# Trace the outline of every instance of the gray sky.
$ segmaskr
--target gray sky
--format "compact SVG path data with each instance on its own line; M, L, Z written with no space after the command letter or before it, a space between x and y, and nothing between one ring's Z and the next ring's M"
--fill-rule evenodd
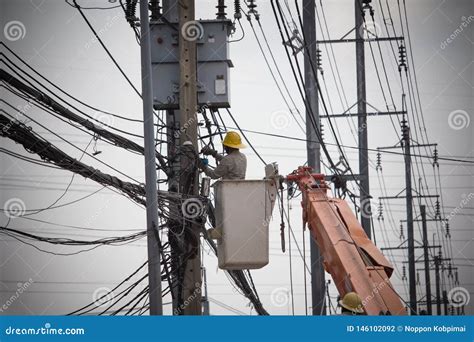
M96 107L138 119L142 117L140 100L114 66L77 11L62 1L41 0L2 0L1 7L2 40L34 68L69 93ZM450 6L445 1L423 0L407 0L407 8L415 65L408 65L417 75L425 127L430 141L439 143L439 155L473 160L473 44L474 11L472 1L461 0ZM146 259L145 240L119 247L104 247L74 256L56 256L40 252L1 234L0 242L0 305L7 302L17 291L19 284L32 280L32 285L1 314L64 314L90 302L94 294L114 286ZM231 74L231 109L242 128L297 137L304 137L278 92L247 22L244 18L245 39L229 46L234 67ZM104 188L91 197L57 209L48 210L27 217L59 224L109 229L113 232L87 231L50 225L21 218L11 220L10 227L45 235L87 239L128 234L125 230L145 228L145 211L124 198ZM451 247L448 251L459 265L460 286L464 287L473 295L473 187L472 166L441 160L440 170L446 216L455 211L451 221ZM2 208L13 199L20 199L28 210L48 207L61 195L71 179L70 173L34 165L0 153L0 183ZM284 254L279 249L279 212L275 210L270 232L270 265L252 273L263 304L271 314L291 314L288 252ZM135 85L140 88L140 61L139 48L120 8L103 11L87 10L86 14L107 46ZM279 162L281 174L287 174L305 162L305 142L249 134L249 138L266 160ZM258 9L270 45L299 110L304 111L277 29L269 1L258 1ZM383 154L383 182L375 170L375 153L371 151L371 196L394 195L404 188L403 158ZM243 312L255 314L244 298L233 291L223 271L217 269L217 260L207 250L204 257L210 296ZM143 158L98 141L96 149L103 152L97 157L140 182L144 179ZM331 38L341 37L353 27L354 10L352 0L322 1ZM354 104L356 92L354 45L337 44L334 51L348 105ZM399 245L399 220L404 218L404 201L393 201L390 216L385 206L385 222L374 221L378 246ZM92 138L36 108L27 108L27 114L78 147L85 148ZM386 116L369 118L369 148L396 144L399 137ZM304 314L303 262L292 240L292 250L295 314ZM371 105L381 110L385 107L368 45L366 45L367 99ZM322 63L329 96L325 96L334 113L341 113L347 109L345 101L340 101L332 75L327 51L322 47ZM401 90L397 66L388 43L381 43L388 74L397 108L401 108ZM75 176L71 187L59 204L73 201L101 188L92 181ZM142 127L81 107L89 114L120 129L142 135ZM81 151L33 123L28 123L34 130L71 155L80 159ZM393 281L400 294L407 299L407 282L400 279L404 254L400 252L387 255L397 268ZM338 119L337 124L343 145L356 146L354 123L347 119ZM291 222L298 245L302 247L301 210L297 199L291 202ZM247 150L248 160L248 178L261 178L264 174L263 167L251 150ZM215 12L214 1L197 1L197 18L212 18ZM8 40L6 26L13 21L19 21L24 36ZM435 179L429 159L424 162L429 192L434 191ZM23 148L5 139L0 139L1 147L28 156ZM389 1L397 34L401 34L396 0ZM82 161L109 173L119 174L85 155ZM2 89L2 97L18 107L26 104ZM346 152L353 169L357 170L356 150L347 148ZM114 6L106 1L81 1L82 6ZM212 302L211 314L234 314ZM380 30L384 27L377 0L375 2L376 22ZM47 250L65 253L74 250L41 245ZM326 123L325 138L328 143L335 142ZM453 117L467 119L462 127L457 127ZM2 227L9 221L4 213L0 213ZM329 146L333 159L338 159L335 147ZM438 232L436 225L429 225L430 234ZM420 241L419 227L415 226L415 238ZM295 3L289 2L296 21ZM421 167L415 171L415 180L422 172ZM232 126L230 118L224 115L225 122ZM333 288L330 293L334 300L337 294ZM238 28L234 38L240 37L242 33ZM473 313L472 300L467 311ZM171 308L167 304L165 311L170 314ZM93 141L87 151L93 152ZM318 2L318 15L322 13Z

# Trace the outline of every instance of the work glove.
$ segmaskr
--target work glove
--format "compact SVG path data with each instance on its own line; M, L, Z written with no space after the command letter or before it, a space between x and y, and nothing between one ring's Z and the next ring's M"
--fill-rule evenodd
M208 155L215 156L217 153L217 151L213 150L211 147L207 146L206 146L202 148L201 153L204 155Z
M198 165L199 169L204 170L205 170L208 165L208 159L204 158L199 158L198 161Z

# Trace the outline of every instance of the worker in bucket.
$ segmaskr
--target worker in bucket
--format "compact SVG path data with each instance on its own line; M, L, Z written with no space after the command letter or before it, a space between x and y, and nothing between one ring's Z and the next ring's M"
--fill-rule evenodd
M245 179L247 164L246 156L239 150L246 147L242 142L239 134L233 131L229 131L222 142L226 155L222 155L208 146L204 147L201 151L204 155L210 155L216 159L219 163L215 169L211 169L205 162L200 162L200 167L207 176L213 179L235 180L241 179Z
M363 315L364 311L362 301L357 293L353 292L348 292L348 293L344 295L343 299L338 302L341 307L341 315Z

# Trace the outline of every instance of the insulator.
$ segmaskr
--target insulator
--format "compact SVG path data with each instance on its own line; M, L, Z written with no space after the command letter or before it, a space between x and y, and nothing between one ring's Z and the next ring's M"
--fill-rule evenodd
M370 6L371 0L363 0L362 3L362 15L365 16L365 11L368 9L370 12L371 16L373 16L373 10L371 4Z
M378 215L377 219L382 221L384 221L383 210L383 205L381 201L379 201L378 208Z
M322 60L321 50L317 48L316 51L316 62L317 68L320 72L322 76L323 75Z
M241 9L241 5L240 0L234 0L234 18L237 19L237 20L242 18Z
M420 276L418 271L416 274L416 284L419 285L420 285Z
M407 279L406 274L406 267L404 264L402 267L402 280L406 280Z
M456 269L454 276L455 274L455 282L454 280L455 284L455 285L459 285L459 281L458 272Z
M432 165L435 166L439 167L438 158L439 158L438 151L438 150L436 146L433 152L433 161Z
M382 171L381 158L381 153L379 152L377 152L376 169L376 171Z
M133 27L134 27L136 21L138 21L138 19L136 16L136 12L137 0L127 0L126 2L126 6L125 13L127 22Z
M438 258L441 259L442 259L442 252L440 249L438 252Z
M452 269L452 265L450 262L448 265L448 278L452 278L453 276Z
M439 200L436 200L435 205L435 220L441 220L441 217L440 204Z
M227 7L224 0L218 0L218 4L216 7L217 9L216 18L220 20L225 20L226 18L227 13L225 12L225 8L227 8Z
M259 17L258 12L257 13L256 6L257 8L256 0L249 0L247 6L249 10L248 12L249 16L250 14L254 14L255 17L258 21Z
M154 20L158 20L161 16L161 10L160 1L158 0L151 0L149 6L149 7L151 14L151 19Z
M445 225L445 237L449 239L451 238L450 229L450 225L448 220Z
M320 123L320 127L319 131L320 129L321 140L325 139L324 138L324 125L321 121Z
M407 71L406 56L406 49L404 45L402 43L399 47L399 62L398 69L400 73L402 71L402 67L405 71Z
M409 137L409 126L407 124L406 118L401 121L402 137L403 142L404 141L408 141Z
M404 232L404 227L402 223L400 225L400 239L403 240L405 239Z

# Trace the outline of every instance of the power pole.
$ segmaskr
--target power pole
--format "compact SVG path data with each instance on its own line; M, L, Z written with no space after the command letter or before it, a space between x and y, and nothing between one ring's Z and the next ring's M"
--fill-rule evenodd
M413 195L412 183L411 150L414 147L421 147L436 146L436 144L416 144L412 146L411 142L410 131L405 115L404 116L401 122L402 135L400 142L403 150L405 169L405 196L401 195L402 191L395 196L387 196L379 197L379 200L386 199L384 200L405 199L406 207L407 240L408 262L408 269L410 305L412 314L417 314L416 278L415 257L415 249L419 247L415 247L414 230L414 221L420 221L426 225L426 210L425 213L425 218L420 220L413 217L413 198L439 198L439 195L435 195L425 194L426 195L417 194ZM395 149L401 148L397 143L395 146L383 147L378 147L378 150ZM425 240L425 236L423 236L424 246L420 246L425 249L432 248L436 248L439 246L429 246ZM405 99L403 95L402 102L405 109ZM382 250L387 249L399 249L403 247L395 248L382 248Z
M140 1L140 15L141 33L140 37L141 53L141 67L142 87L144 130L145 181L146 201L147 232L149 287L150 315L163 315L162 301L161 278L160 249L159 234L158 229L159 225L158 218L158 199L155 154L154 122L153 103L150 37L149 32L148 1Z
M199 195L199 181L196 163L198 145L197 132L197 66L196 39L187 35L193 28L198 30L201 24L195 20L195 0L180 0L178 4L179 28L179 63L180 75L179 98L180 120L182 133L180 137L180 147L182 151L189 151L181 159L180 193L184 195L195 196ZM186 315L202 315L201 300L201 266L200 243L200 228L197 224L186 222L185 247L187 256L184 262L184 274L182 288L183 298L185 302L182 313Z
M318 95L318 82L313 68L316 64L316 29L315 6L315 0L303 0L303 25L305 45L304 54L305 89L306 101L309 107L306 111L306 122L307 154L308 166L312 167L315 173L320 173L320 144L315 141L319 141L316 130L319 130L320 125ZM311 280L312 296L312 315L326 315L325 294L325 273L319 248L311 234L310 235ZM318 126L315 129L314 125Z
M359 160L360 188L360 205L362 214L361 217L361 223L363 228L370 240L371 237L371 214L369 178L368 155L368 143L367 120L366 92L365 57L365 39L362 28L364 27L363 10L361 7L361 0L355 0L355 14L356 54L357 95L358 123Z
M181 259L183 254L184 242L180 233L183 229L181 220L179 219L182 215L180 203L170 203L170 218L167 222L169 231L168 234L168 240L170 245L171 263L171 277L172 311L174 315L182 314L181 305L183 301L180 280L180 276L182 272L182 264ZM180 122L180 113L179 109L168 109L166 112L166 118L167 154L169 161L169 167L170 175L168 181L168 191L172 193L180 193L179 182L179 176L181 167L179 153L181 127ZM178 26L178 0L162 0L162 18L173 25Z
M441 261L439 256L435 256L434 258L435 268L435 277L436 295L436 299L437 315L441 315L441 298L440 279L440 265Z
M203 315L208 316L210 315L210 307L208 294L207 287L207 279L206 268L204 267L202 267L203 276L203 280L204 294L202 299L203 307Z
M346 109L341 113L329 113L326 115L321 115L321 119L346 119L349 117L357 117L358 121L359 165L359 174L353 175L342 175L346 181L359 181L360 193L361 224L368 237L371 238L372 233L371 224L372 215L369 177L368 156L368 127L367 118L370 116L378 116L405 115L407 110L392 110L380 111L368 103L366 96L365 44L367 42L375 42L378 44L381 42L402 41L405 39L399 36L389 37L380 37L377 32L370 32L366 26L364 20L364 14L367 10L373 11L369 0L355 0L355 26L351 29L339 39L334 39L318 40L317 44L337 44L346 43L355 44L356 62L357 101ZM356 33L354 38L347 38L352 32ZM357 113L349 112L357 105ZM367 106L372 108L372 112L367 112Z
M412 178L411 164L410 129L405 118L402 121L402 142L404 149L405 168L406 196L407 224L408 255L409 281L409 288L410 304L411 308L416 315L417 312L416 282L415 254L414 243L413 209Z
M445 316L449 315L449 308L448 306L449 302L446 289L445 291L444 289L442 292L443 303L444 305L444 314Z
M426 214L426 206L421 204L420 209L420 213L422 221L423 243L424 252L425 280L426 293L427 305L427 314L432 316L432 305L431 301L432 297L431 292L430 269L429 263L430 261L429 254L427 229Z

